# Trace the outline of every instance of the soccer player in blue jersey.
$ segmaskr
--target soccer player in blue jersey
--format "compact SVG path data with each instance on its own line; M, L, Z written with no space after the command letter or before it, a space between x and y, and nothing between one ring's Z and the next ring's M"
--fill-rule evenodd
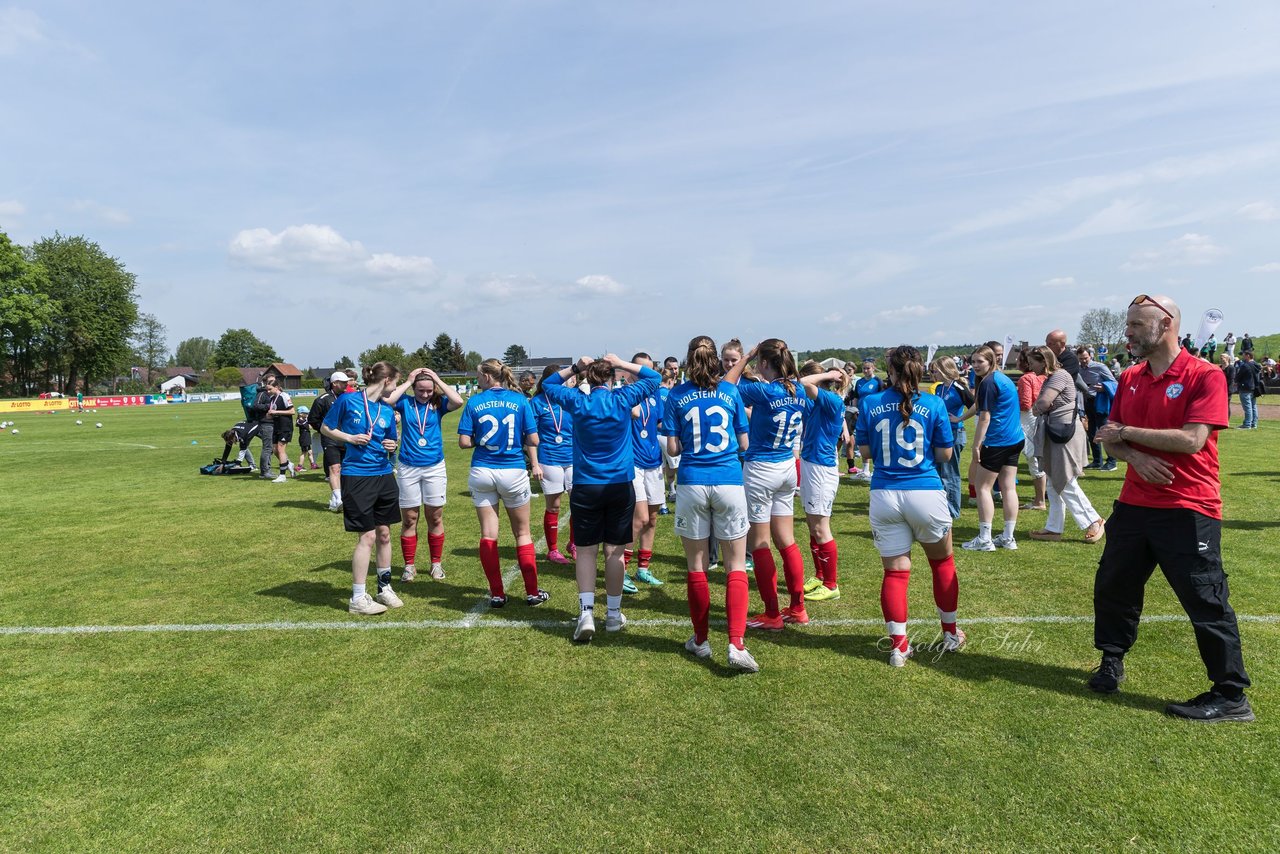
M674 500L674 483L679 464L679 457L671 457L665 441L660 441L660 448L663 459L664 489L664 499ZM680 372L678 362L675 366L669 365L673 357L668 357L667 363L662 372L662 384L659 389L659 412L665 412L666 403L671 390L679 380ZM664 502L659 515L667 515L669 511Z
M1016 385L999 368L998 356L991 348L984 346L974 351L970 359L980 383L977 392L978 419L975 430L973 455L979 463L973 470L978 503L979 527L978 536L962 545L966 550L992 551L997 548L1018 549L1014 535L1019 507L1016 492L1016 480L1018 459L1025 442ZM993 538L994 500L992 491L998 480L1002 497L1004 528L1001 534Z
M712 651L708 638L709 596L706 574L709 564L708 538L714 533L721 545L726 573L726 607L729 641L728 662L734 668L754 673L760 668L744 645L749 591L745 568L745 542L748 526L746 499L738 451L747 448L747 418L737 387L721 380L721 366L713 339L700 335L690 341L686 361L687 380L672 388L662 419L661 432L667 439L670 454L680 456L676 504L675 532L681 536L688 566L687 591L694 634L684 646L698 658L710 658Z
M810 536L810 548L816 575L803 585L807 599L819 601L838 599L840 595L838 584L838 548L829 524L840 478L837 456L838 444L842 441L852 446L852 437L848 436L843 411L843 396L848 377L844 370L837 368L824 372L818 363L809 360L799 371L802 387L811 404L805 419L801 450L800 492ZM790 620L796 622L808 622L807 614L802 607L799 612L791 611Z
M949 460L940 465L940 473L947 496L949 510L953 520L959 517L961 510L961 490L960 457L967 440L964 418L965 410L974 403L975 399L966 381L957 368L954 359L949 356L940 356L935 359L930 368L933 379L940 384L936 392L947 408L953 433L953 452Z
M875 360L866 358L861 365L862 374L854 380L852 387L853 397L856 405L860 409L862 400L872 395L877 394L885 389L885 384L875 373ZM871 481L872 475L873 461L864 458L862 470L855 475L856 480Z
M633 553L637 560L637 571L630 580L656 586L664 584L649 570L659 511L665 507L661 444L658 429L662 411L663 389L659 386L654 393L642 398L632 410L631 435L635 464L633 485L635 496L632 543L624 552L624 566L628 565ZM641 351L632 357L632 363L653 369L652 357Z
M441 422L445 414L464 406L462 396L429 368L418 368L387 398L400 416L402 437L397 474L402 526L400 542L405 563L401 581L412 582L416 576L417 527L421 508L425 505L430 557L430 577L437 580L445 579L442 563L445 538L443 511L447 496L447 479ZM405 396L411 388L412 396Z
M769 338L757 345L725 375L725 381L736 384L744 405L749 408L749 439L744 468L744 484L748 505L749 530L747 547L754 560L754 571L758 590L765 607L764 613L749 617L747 627L781 632L785 622L777 592L777 569L770 546L770 538L781 555L792 620L804 611L804 570L800 549L794 538L794 504L797 476L793 445L803 431L810 399L800 390L794 357L783 339ZM737 382L747 365L756 362L760 382Z
M943 650L958 650L966 639L956 624L958 586L952 549L951 519L943 486L935 464L947 460L952 452L952 433L947 406L935 395L918 391L925 370L920 353L913 347L902 345L888 352L890 389L861 400L855 436L864 458L876 462L871 488L869 512L874 543L881 555L884 572L881 593L882 609L891 643L889 664L901 668L913 651L906 634L908 585L913 541L920 542L932 568L934 597L943 631Z
M567 564L571 561L558 548L559 520L563 494L573 492L573 467L574 429L572 412L552 402L545 393L546 378L561 371L561 365L548 365L544 370L530 401L536 417L539 437L538 456L541 473L540 481L545 500L543 528L548 550L548 560L558 564ZM571 526L569 543L570 555L576 554ZM576 389L577 376L573 374L565 386Z
M323 436L346 445L341 477L345 530L359 534L352 561L353 591L348 610L353 614L372 615L404 605L391 587L391 546L390 525L399 521L398 492L389 457L398 444L394 409L383 400L395 387L399 369L386 362L378 362L362 370L366 387L362 393L344 395L338 398L326 414L321 430ZM366 591L369 559L376 551L377 595L371 598Z
M573 461L575 486L570 498L577 544L576 572L581 608L573 637L576 642L589 642L595 635L594 609L598 546L604 544L606 585L606 632L621 631L627 622L621 611L622 585L625 573L622 554L631 537L636 499L633 483L636 465L631 435L632 408L649 397L656 396L660 376L650 368L609 354L597 362L584 356L573 365L547 377L542 388L550 401L571 411L577 429ZM572 373L581 373L587 385L587 395L566 387L562 383ZM615 370L634 376L637 381L613 388L612 382Z
M502 608L507 602L498 551L499 519L496 505L505 505L516 543L517 562L523 579L527 605L538 606L549 599L549 594L538 587L536 556L530 530L530 479L521 447L528 447L531 467L536 477L540 474L537 453L538 437L535 416L527 398L518 388L510 368L497 359L487 359L478 366L479 392L467 399L458 424L459 446L464 449L474 448L468 483L481 528L479 552L482 567L489 585L491 608Z

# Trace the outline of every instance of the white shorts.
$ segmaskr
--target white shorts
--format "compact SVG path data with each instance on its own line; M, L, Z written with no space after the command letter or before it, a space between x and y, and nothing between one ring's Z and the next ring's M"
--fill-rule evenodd
M634 468L633 488L636 504L661 505L665 503L665 493L662 469L660 467L651 469Z
M427 467L418 467L401 464L398 469L397 480L399 495L399 506L404 509L422 506L439 507L445 505L447 492L447 472L444 460L435 465Z
M910 553L913 542L936 543L946 536L952 525L945 492L941 490L895 490L873 489L870 493L870 506L869 511L873 540L882 557L893 557Z
M718 540L727 541L745 537L748 527L745 488L739 485L680 485L676 488L675 533L681 537L697 540L707 539L713 532Z
M746 462L744 469L744 486L747 498L749 523L768 523L773 516L794 516L794 496L796 488L796 466L793 458L782 461L772 462L755 460Z
M473 467L469 470L468 483L473 503L477 507L495 506L500 502L509 509L521 508L531 500L531 492L528 472L524 469L501 469Z
M540 465L542 473L541 484L543 493L547 495L556 495L572 491L573 481L573 465L565 466L544 463Z
M829 517L833 515L833 507L840 480L839 467L816 464L802 459L801 464L800 491L801 498L806 514Z

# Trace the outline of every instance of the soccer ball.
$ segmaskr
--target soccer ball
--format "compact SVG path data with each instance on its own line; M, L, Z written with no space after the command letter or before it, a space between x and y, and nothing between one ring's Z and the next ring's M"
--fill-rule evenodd
M102 428L103 426L104 425L100 422L99 422L94 425L98 428Z
M18 435L20 431L16 428L15 428L11 431L13 435Z
M75 424L78 426L82 425L82 420L76 420Z

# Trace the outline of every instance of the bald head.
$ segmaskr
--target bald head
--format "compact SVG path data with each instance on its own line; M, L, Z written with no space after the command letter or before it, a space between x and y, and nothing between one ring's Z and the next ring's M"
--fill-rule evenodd
M1067 345L1067 334L1062 329L1055 329L1046 335L1045 342L1046 346L1053 351L1055 355L1060 355Z
M1128 309L1126 321L1126 335L1137 358L1166 358L1170 363L1178 348L1178 332L1181 322L1180 309L1171 298L1161 295L1142 295L1131 303Z

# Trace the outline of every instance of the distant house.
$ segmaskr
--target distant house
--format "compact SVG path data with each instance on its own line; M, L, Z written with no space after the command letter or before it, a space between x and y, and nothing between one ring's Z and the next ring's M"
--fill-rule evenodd
M272 375L276 377L278 386L283 389L301 389L303 372L291 363L273 363L263 371L263 376Z
M268 368L262 367L240 367L236 369L240 372L242 380L242 385L251 385L259 382L261 377Z
M145 367L138 366L130 368L130 378L150 386L158 386L176 377L183 377L187 385L195 385L199 379L199 373L189 366L175 366L167 367L160 371L151 371Z
M529 371L540 377L546 367L552 365L558 365L562 368L571 365L576 360L572 357L548 357L527 359L523 364L516 366L510 366L512 371L518 378L522 373Z

